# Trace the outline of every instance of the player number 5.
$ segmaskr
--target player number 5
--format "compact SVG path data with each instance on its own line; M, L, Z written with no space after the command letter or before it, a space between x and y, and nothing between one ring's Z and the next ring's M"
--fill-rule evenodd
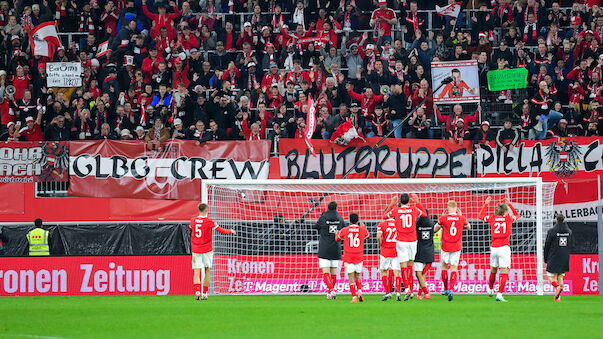
M356 233L352 234L351 232L349 235L348 233L348 237L350 241L350 247L359 247L360 243L359 235Z
M195 237L200 238L201 238L202 234L201 224L196 224L195 227Z

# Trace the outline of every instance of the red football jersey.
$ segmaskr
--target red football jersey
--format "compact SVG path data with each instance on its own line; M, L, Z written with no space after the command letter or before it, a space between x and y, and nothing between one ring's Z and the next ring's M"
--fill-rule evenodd
M210 218L206 217L196 216L191 219L189 227L191 231L191 251L194 253L206 253L212 251L212 231L218 227L214 221Z
M379 8L375 10L374 10L371 16L371 20L376 20L376 18L387 19L391 20L392 19L396 18L395 12L391 9L389 8L383 9ZM379 28L383 29L384 31L384 36L391 36L392 26L392 25L387 22L383 20L382 19L379 23Z
M380 232L382 233L381 248L381 256L390 258L397 256L396 245L396 228L395 221L390 219L381 222L378 226L378 233Z
M365 227L357 225L350 225L340 230L335 240L343 239L344 243L343 261L347 263L360 263L363 261L364 249L364 240L370 237L370 235Z
M462 237L463 227L468 224L467 219L463 215L453 214L443 214L439 219L438 224L442 226L442 240L441 249L446 252L456 252L462 250Z
M394 218L396 226L396 240L404 242L413 242L417 241L416 226L416 221L419 216L424 216L426 215L424 211L414 206L403 205L399 207L394 207L386 211L385 218Z
M512 223L517 220L517 217L513 215L502 216L492 215L488 215L483 218L484 221L489 222L491 230L491 247L501 247L506 245L510 245L511 227Z

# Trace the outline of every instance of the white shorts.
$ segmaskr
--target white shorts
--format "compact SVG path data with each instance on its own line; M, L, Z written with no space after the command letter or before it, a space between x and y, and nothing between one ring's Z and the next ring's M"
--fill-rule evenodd
M564 277L565 275L565 273L551 273L547 271L547 273L546 271L548 277L555 277L557 275Z
M416 273L417 272L423 271L426 265L426 263L416 262L415 261L413 265L413 269Z
M504 268L510 268L511 262L511 251L509 245L498 247L491 247L490 264L491 267Z
M380 256L380 270L390 270L388 269L396 270L400 270L400 265L397 259L397 257L388 257Z
M353 273L354 272L358 273L362 273L363 266L362 262L360 263L344 263L344 268L345 274Z
M318 258L319 262L319 267L322 268L335 268L339 267L340 260L332 260L320 258Z
M195 269L212 268L213 264L213 251L209 251L211 252L203 253L192 253L192 268Z
M441 261L442 263L454 266L458 266L459 261L460 259L461 251L453 252L446 252L442 250L441 253Z
M417 241L412 242L408 242L396 241L397 258L399 263L402 263L414 260L417 250Z

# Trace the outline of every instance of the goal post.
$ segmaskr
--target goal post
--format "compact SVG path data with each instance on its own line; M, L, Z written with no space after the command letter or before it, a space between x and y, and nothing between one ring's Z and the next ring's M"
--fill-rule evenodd
M540 177L530 178L511 178L326 179L320 180L269 179L265 180L202 180L202 201L210 206L210 215L219 225L237 230L236 236L214 234L214 266L212 280L212 291L217 294L292 294L325 293L327 288L322 279L317 257L318 235L313 226L330 201L337 201L339 214L347 221L350 213L358 213L372 237L366 241L363 267L363 291L370 293L383 293L379 268L379 247L376 240L376 228L393 196L402 193L416 193L434 222L445 211L447 201L454 200L472 225L472 229L463 233L463 250L459 264L459 280L456 293L477 294L484 293L489 274L490 226L477 217L486 197L490 196L494 199L486 211L493 214L496 203L508 198L520 213L520 218L512 226L511 246L512 262L507 289L508 294L534 294L553 293L543 285L545 275L543 255L544 233L553 226L553 197L556 183L544 183ZM441 291L439 252L439 243L436 237L436 256L433 268L427 277L428 288L433 292ZM336 290L346 293L349 288L341 266L338 271Z

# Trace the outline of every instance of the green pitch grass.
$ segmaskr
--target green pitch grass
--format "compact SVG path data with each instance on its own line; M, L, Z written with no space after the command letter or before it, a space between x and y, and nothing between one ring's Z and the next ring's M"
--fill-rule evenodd
M603 296L564 296L561 303L553 302L552 297L524 296L508 296L509 303L498 303L486 296L470 296L456 295L453 303L440 296L432 296L432 300L411 300L407 302L381 301L378 295L367 296L365 303L351 304L349 295L339 295L337 300L327 300L322 296L212 296L206 301L195 301L193 296L97 296L75 297L17 297L0 299L0 338L239 338L296 338L375 337L384 336L395 338L403 336L470 338L480 337L533 338L556 337L590 338L601 337L603 332Z

